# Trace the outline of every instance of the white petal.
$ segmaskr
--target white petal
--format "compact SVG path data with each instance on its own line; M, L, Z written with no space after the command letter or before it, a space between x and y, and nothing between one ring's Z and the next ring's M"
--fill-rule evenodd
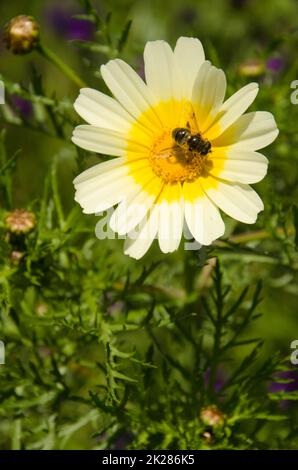
M204 181L204 178L201 178L202 185L206 193L215 204L227 214L238 221L250 224L256 222L257 214L264 208L263 203L259 196L251 187L247 185L228 183L219 180L216 187L210 187L208 183Z
M80 125L75 128L73 133L72 140L73 142L84 149L107 155L120 156L125 156L128 143L125 135L118 132L89 125ZM138 142L130 142L130 150L135 152L140 155L147 152L146 146Z
M106 65L101 65L101 74L106 84L116 98L129 113L137 119L143 112L148 110L156 101L156 100L151 91L140 77L130 66L120 59L110 60ZM159 125L160 121L154 113L150 113L150 118L155 125Z
M145 75L147 84L150 89L158 100L158 101L163 100L165 101L174 98L179 100L182 96L182 82L180 72L175 60L173 52L168 43L164 41L159 40L157 41L151 41L147 42L144 52Z
M108 172L113 169L121 166L125 163L126 159L122 157L120 158L121 157L117 158L111 159L93 166L84 171L76 177L73 181L73 183L76 187L81 183L85 181L88 181L95 177L99 176L106 172Z
M213 140L220 135L244 113L254 100L257 94L259 89L258 84L253 82L247 85L242 88L228 99L223 104L219 109L217 118L208 130L208 136L209 140Z
M213 143L215 147L230 146L234 149L242 149L257 150L267 146L275 140L279 132L277 128L276 123L272 114L268 112L259 111L248 113L242 116L217 139Z
M158 205L155 205L149 213L142 222L140 229L138 233L134 232L130 232L127 236L124 246L124 253L136 259L140 259L149 249L153 241L157 234L159 217L158 216Z
M117 208L110 220L110 226L114 232L116 232L122 235L126 234L135 228L142 220L152 206L156 197L153 191L150 191L150 188L160 184L159 179L154 176L153 178L149 180L147 184L140 188L138 192L131 195L131 197L125 199Z
M125 111L123 107L114 99L96 90L89 88L84 88L80 90L80 94L74 104L74 108L81 117L90 124L96 126L122 132L127 132L132 125L133 119L131 115Z
M225 226L218 209L205 194L191 201L187 201L188 186L193 185L195 183L186 184L184 186L183 191L185 195L185 218L189 229L194 238L203 245L210 245L215 240L223 235L225 231Z
M203 47L201 43L197 38L185 37L180 37L177 42L174 51L174 53L177 65L180 69L182 80L183 95L185 98L190 100L192 96L192 91L195 79L197 75L199 69L205 58Z
M131 170L132 165L128 166L125 158L116 158L96 165L86 170L75 178L74 183L76 190L75 199L83 208L85 213L92 213L101 212L107 209L140 190L140 185L137 185L133 177L128 175ZM134 171L137 171L140 164L133 166Z
M217 177L231 181L249 184L255 183L262 180L267 173L268 161L265 156L257 152L242 150L238 150L231 147L225 152L223 152L223 158L219 157L220 153L218 150L212 157L213 168L209 172Z
M159 228L158 237L160 249L163 253L174 252L179 246L182 234L184 217L183 206L183 201L181 191L181 187L177 184L175 185L167 185L161 196L161 202L159 205Z
M209 61L205 61L200 68L194 83L192 96L192 100L195 106L198 123L200 129L203 133L215 118L219 109L222 105L226 90L226 78L223 71L211 65Z
M119 181L120 179L128 174L128 169L127 165L122 165L109 170L103 172L99 175L82 182L75 185L76 189L76 197L81 199L90 197L90 194L92 194L97 190L103 188L115 180L115 181Z

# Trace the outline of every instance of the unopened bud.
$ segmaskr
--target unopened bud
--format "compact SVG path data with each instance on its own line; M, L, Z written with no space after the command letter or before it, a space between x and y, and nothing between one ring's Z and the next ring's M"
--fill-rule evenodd
M220 411L216 405L211 405L201 409L200 416L200 417L203 423L208 426L213 427L215 427L222 426L224 422L225 418L224 414L221 410Z
M37 45L39 41L39 26L37 22L30 16L23 15L19 15L10 20L6 25L4 31L4 41L8 49L12 51L15 54L25 54L31 52Z
M37 306L36 307L36 313L40 316L44 316L48 312L48 308L47 304L46 304L42 302L40 304L39 302Z
M13 250L10 254L10 260L13 265L18 265L22 259L24 255L24 253L17 250Z
M208 445L212 444L213 440L213 436L212 435L209 431L206 431L201 434L201 437L205 444L210 444Z

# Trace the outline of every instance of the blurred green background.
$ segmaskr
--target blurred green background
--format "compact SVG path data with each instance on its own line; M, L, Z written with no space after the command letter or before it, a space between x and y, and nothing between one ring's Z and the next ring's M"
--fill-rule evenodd
M271 156L270 149L263 152L270 157L269 173L265 182L255 186L259 191L280 195L285 204L284 210L297 200L298 193L297 184L298 169L297 164L297 127L298 107L290 103L291 82L298 78L298 65L297 52L298 40L297 25L298 5L295 0L264 0L260 2L256 0L156 1L141 2L112 0L113 2L94 2L103 17L112 11L111 36L119 37L123 27L128 20L133 19L128 42L121 56L136 68L141 70L142 52L147 40L162 38L174 45L177 38L182 35L199 37L206 50L206 57L226 72L230 92L257 78L244 76L239 73L239 66L250 60L260 61L266 67L265 74L260 76L261 90L254 105L255 109L273 112L281 132L278 141L273 144L275 152ZM60 57L74 68L90 87L102 89L103 85L96 73L107 58L97 53L91 54L76 47L76 39L81 37L89 39L93 38L92 29L71 20L72 16L83 11L78 1L17 1L8 4L3 2L0 6L1 17L3 24L17 14L32 14L40 24L42 40L56 52ZM54 153L60 152L59 170L64 203L68 211L74 205L72 179L77 172L74 161L73 146L53 137L40 139L39 134L29 129L8 126L8 138L9 152L13 153L21 147L21 158L18 159L14 190L16 206L24 206L41 194L44 183L44 176L48 170ZM269 314L264 316L261 334L270 335L276 346L287 349L295 330L298 334L296 305L297 299L294 289L289 292L280 291L277 286L284 283L282 279L275 279L270 267L264 266L265 283L275 286L266 297L266 308ZM35 53L22 57L13 55L2 46L0 72L13 81L29 84L32 63L42 75L44 86L48 96L55 95L58 99L67 97L73 103L79 90L58 70ZM240 266L240 272L251 268ZM89 216L89 224L94 224L93 219ZM268 209L261 218L268 216ZM294 130L290 135L288 127ZM284 273L285 283L288 276ZM286 136L282 130L288 131Z

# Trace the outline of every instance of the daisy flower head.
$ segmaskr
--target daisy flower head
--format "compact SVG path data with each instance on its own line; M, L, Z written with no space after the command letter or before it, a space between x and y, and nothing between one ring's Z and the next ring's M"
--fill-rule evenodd
M75 144L85 149L114 157L87 170L75 178L76 200L87 214L99 213L117 205L109 221L110 229L126 238L124 252L138 260L146 253L156 237L162 252L167 253L178 249L185 223L196 241L203 245L208 245L224 234L225 227L219 209L238 221L250 224L255 222L258 214L263 208L262 200L249 185L259 181L266 175L268 162L257 150L270 144L279 135L273 115L268 112L246 112L258 93L258 83L249 83L225 101L226 79L223 71L213 66L206 60L201 42L195 38L180 37L173 51L167 42L158 40L147 43L144 51L145 83L130 66L120 59L111 60L100 68L102 77L112 94L113 98L93 89L82 88L74 106L77 112L88 124L75 127L72 139Z

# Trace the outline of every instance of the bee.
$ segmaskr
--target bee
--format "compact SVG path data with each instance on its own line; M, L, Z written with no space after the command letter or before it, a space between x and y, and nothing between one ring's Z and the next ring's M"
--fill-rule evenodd
M192 135L188 128L175 128L172 132L172 137L177 145L182 148L188 150L192 152L195 151L199 153L204 156L210 152L211 148L211 143L207 140L203 139L200 133Z

